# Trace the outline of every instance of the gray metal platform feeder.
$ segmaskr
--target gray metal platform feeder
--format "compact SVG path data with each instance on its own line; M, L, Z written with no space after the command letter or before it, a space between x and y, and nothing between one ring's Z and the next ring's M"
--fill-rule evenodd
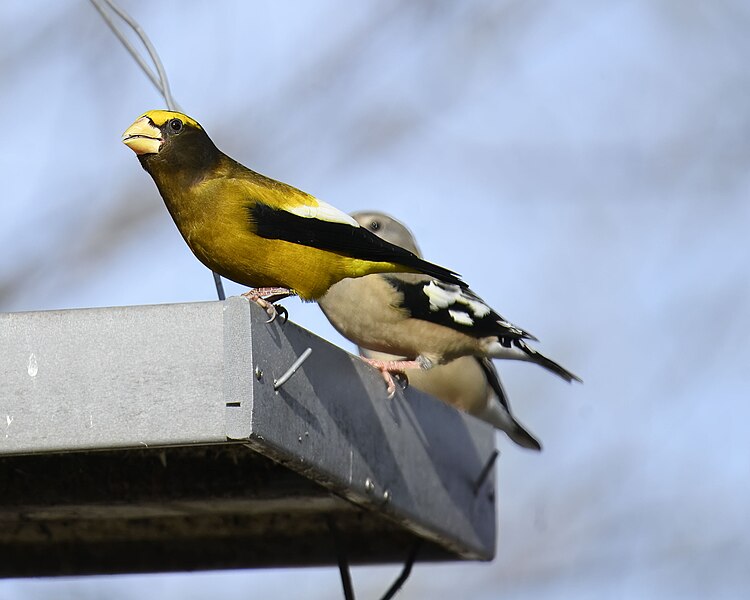
M238 297L223 302L0 314L0 576L9 577L337 564L343 553L351 564L403 562L419 540L419 560L490 560L495 554L494 470L484 479L480 475L495 449L492 428L411 389L388 401L381 376L361 361L290 322L266 324L266 313ZM309 347L313 353L278 391L274 384Z

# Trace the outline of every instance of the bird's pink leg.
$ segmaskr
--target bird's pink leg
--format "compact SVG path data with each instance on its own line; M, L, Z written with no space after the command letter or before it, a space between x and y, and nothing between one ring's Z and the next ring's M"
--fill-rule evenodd
M266 300L267 297L281 296L279 300L294 294L290 289L278 287L265 287L263 288L254 288L241 295L247 298L247 299L257 304L266 311L269 316L269 323L275 320L281 311L285 322L287 311L282 307L276 307L273 302Z
M362 356L362 360L380 371L386 383L389 400L393 398L395 394L396 388L392 373L397 373L405 375L405 369L417 369L424 368L424 364L419 361L407 361L403 360L393 361L385 361L366 358Z

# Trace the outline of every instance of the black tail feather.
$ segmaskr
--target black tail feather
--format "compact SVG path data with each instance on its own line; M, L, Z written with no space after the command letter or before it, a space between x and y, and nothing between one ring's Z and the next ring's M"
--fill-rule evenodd
M530 360L562 378L569 383L573 381L583 383L582 379L566 369L559 364L530 347L522 340L513 340L513 344L528 355Z
M513 442L522 447L533 450L541 451L542 447L540 442L529 432L525 428L515 417L511 411L507 394L500 380L499 375L491 359L487 358L478 359L477 359L489 384L495 393L499 402L507 413L510 423L510 428L503 429Z

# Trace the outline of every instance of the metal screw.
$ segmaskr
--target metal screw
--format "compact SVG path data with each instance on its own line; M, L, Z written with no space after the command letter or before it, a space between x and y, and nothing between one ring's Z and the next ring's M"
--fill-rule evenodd
M368 477L365 481L365 489L368 493L372 493L375 489L375 485L373 481Z
M309 358L312 353L312 348L307 348L287 370L284 374L280 376L278 380L274 379L273 386L275 391L279 389L295 374L305 361Z
M299 436L298 438L298 442L301 443L302 443L302 436Z
M386 504L387 503L391 500L391 491L386 489L383 494L383 500Z
M256 365L255 372L255 376L258 381L261 381L263 376L263 372L261 368L257 366Z

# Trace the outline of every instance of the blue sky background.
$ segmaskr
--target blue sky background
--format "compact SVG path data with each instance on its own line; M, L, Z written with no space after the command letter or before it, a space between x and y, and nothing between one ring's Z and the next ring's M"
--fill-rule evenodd
M408 223L427 258L460 271L473 288L505 316L540 337L544 351L585 378L585 386L569 386L529 365L499 364L517 414L546 445L542 455L523 452L499 436L499 554L492 564L418 565L399 598L420 599L446 595L471 598L737 598L750 587L750 445L747 432L750 419L750 240L750 69L750 6L740 0L475 1L154 2L122 1L150 35L166 65L178 103L204 126L220 148L253 169L295 185L347 211L378 208ZM0 3L0 84L2 204L0 270L0 311L210 300L215 298L212 279L183 244L150 179L119 137L136 116L164 103L88 3L30 3L13 0ZM0 581L0 598L133 598L278 597L307 599L341 597L336 568L64 579ZM286 301L293 320L348 349L315 306ZM378 598L399 568L355 568L357 595Z

